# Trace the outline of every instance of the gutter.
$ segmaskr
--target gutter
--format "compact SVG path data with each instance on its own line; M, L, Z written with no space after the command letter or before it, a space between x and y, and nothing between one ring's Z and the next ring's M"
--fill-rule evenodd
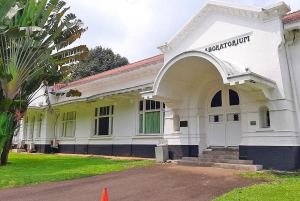
M289 48L288 46L294 43L294 41L293 40L286 43L285 44L285 50L287 61L289 72L289 73L291 80L293 95L295 105L297 121L298 125L298 135L300 138L299 134L300 124L300 115L299 102L297 90L296 91L295 74L293 68L292 61L291 63L291 58Z

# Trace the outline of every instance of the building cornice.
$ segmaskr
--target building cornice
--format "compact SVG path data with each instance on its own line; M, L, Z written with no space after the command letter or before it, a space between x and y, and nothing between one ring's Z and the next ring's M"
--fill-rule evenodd
M242 19L260 22L262 23L268 21L275 19L280 17L281 18L285 15L290 11L290 7L283 2L280 2L271 6L264 8L260 8L254 7L235 4L226 2L214 1L208 1L204 6L171 40L167 43L157 47L162 53L166 53L170 51L176 47L209 15L212 14L217 14L236 17Z
M156 73L159 71L163 64L164 60L160 60L154 61L153 62L138 66L137 68L131 69L127 71L123 71L119 73L115 73L107 76L81 83L74 85L67 86L56 91L59 92L65 92L69 90L70 89L85 90L94 88L104 84L105 85L118 82L118 81L123 80L130 80L135 77L140 76L142 71L142 75L146 75L148 71L148 73Z
M289 24L284 24L284 29L287 31L291 31L295 30L300 29L300 21L295 21L297 22L287 23Z
M87 97L82 98L80 97L69 100L61 101L62 102L53 103L52 106L55 107L63 105L75 103L82 102L87 102L100 99L100 100L104 98L109 96L122 94L135 91L143 90L148 89L153 87L153 83L147 83L145 84L121 89L112 91L95 94Z

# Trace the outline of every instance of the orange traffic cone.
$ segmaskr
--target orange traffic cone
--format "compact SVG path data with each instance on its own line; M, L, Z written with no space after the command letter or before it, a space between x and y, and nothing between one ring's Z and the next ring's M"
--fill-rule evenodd
M107 188L104 188L102 194L102 196L101 201L108 201L108 197Z

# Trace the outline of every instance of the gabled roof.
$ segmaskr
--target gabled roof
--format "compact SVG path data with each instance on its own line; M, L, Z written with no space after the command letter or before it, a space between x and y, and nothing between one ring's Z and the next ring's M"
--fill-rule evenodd
M110 70L94 75L66 84L61 84L61 83L54 85L53 90L58 90L62 88L75 86L89 82L102 78L111 76L119 74L128 72L143 66L158 62L163 62L164 59L164 55L161 54L156 56L143 60L130 64Z
M297 11L290 13L286 15L282 18L283 22L283 24L294 23L292 22L300 21L300 10L298 11Z
M231 3L219 1L215 1L209 0L200 10L168 43L157 47L164 53L168 52L176 47L208 16L213 13L213 14L217 14L236 17L247 20L262 22L268 21L279 17L283 17L287 13L290 11L290 7L283 2L280 2L265 8L261 8L249 6L242 5Z

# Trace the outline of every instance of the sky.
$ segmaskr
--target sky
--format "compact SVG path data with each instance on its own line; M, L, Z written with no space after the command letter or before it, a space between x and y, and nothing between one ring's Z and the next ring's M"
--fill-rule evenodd
M170 41L181 28L203 7L207 0L63 0L71 7L70 12L76 14L77 18L81 19L88 28L88 31L84 33L80 39L72 46L84 44L91 48L98 46L112 49L112 51L128 58L129 62L131 63L157 55L162 53L156 47ZM259 7L266 7L279 1L277 0L223 0L223 1L252 6ZM300 10L300 0L284 0L290 6L292 11Z

